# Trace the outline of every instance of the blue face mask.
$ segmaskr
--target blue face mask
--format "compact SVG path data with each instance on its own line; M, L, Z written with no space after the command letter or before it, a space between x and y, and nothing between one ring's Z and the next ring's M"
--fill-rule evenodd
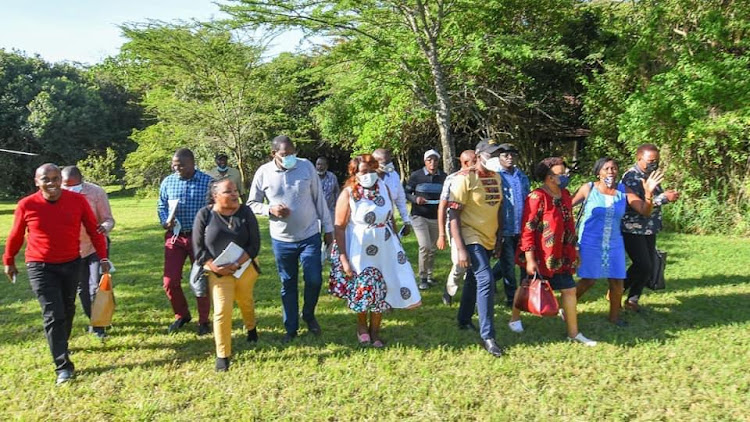
M226 172L228 170L228 166L217 166L218 171L222 172Z
M558 176L559 184L560 188L563 189L567 187L569 183L570 179L570 177L571 176L563 174L565 175L560 175Z
M281 165L286 169L291 169L295 167L296 166L297 160L296 154L291 154L281 158Z

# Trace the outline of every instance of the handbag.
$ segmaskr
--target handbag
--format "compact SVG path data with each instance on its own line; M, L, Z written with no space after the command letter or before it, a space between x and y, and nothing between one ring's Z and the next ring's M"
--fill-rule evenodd
M654 268L652 276L647 283L647 287L652 290L661 290L665 289L665 281L664 274L666 263L667 256L667 252L660 250L655 250L654 259Z
M103 273L100 279L99 287L92 305L91 312L91 325L95 327L105 327L111 325L113 313L115 308L115 301L112 286L111 275L108 273Z
M208 273L197 261L192 264L189 280L190 287L196 297L200 298L208 296Z
M531 281L528 277L521 282L520 291L513 306L521 310L540 316L556 316L559 311L559 305L549 281L542 278L535 274Z

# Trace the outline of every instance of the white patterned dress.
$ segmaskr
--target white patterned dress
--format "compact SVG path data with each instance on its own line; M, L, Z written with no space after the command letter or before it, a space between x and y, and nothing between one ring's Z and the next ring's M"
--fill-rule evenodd
M351 187L347 188L349 194L350 216L345 235L348 260L356 276L349 279L345 276L340 261L336 244L331 255L332 265L329 280L329 289L332 294L347 300L350 308L357 313L366 311L381 312L389 308L412 308L421 305L421 297L418 291L413 270L408 260L398 237L392 230L390 223L393 213L393 207L386 185L379 180L371 190L356 186L357 196Z

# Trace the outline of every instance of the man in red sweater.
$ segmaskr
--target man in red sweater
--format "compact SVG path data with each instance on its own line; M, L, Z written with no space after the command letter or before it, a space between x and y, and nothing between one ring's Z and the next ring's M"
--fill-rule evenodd
M77 281L81 271L80 249L79 245L81 224L85 228L99 257L102 271L108 273L110 266L108 259L105 237L97 231L98 224L90 206L83 195L61 189L62 180L60 170L55 164L44 164L35 171L35 183L39 191L20 200L14 214L14 222L8 237L3 258L5 273L11 281L15 281L18 271L15 265L15 256L19 251L26 235L27 241L25 260L30 284L41 306L45 333L56 368L58 385L69 381L74 377L74 366L69 357L68 344L73 322Z

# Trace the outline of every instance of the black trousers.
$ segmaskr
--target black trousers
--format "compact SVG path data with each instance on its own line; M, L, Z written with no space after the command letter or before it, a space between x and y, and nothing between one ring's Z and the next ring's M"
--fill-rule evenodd
M68 342L71 333L75 311L75 299L82 263L80 258L70 262L59 264L51 264L39 262L30 262L26 263L28 275L31 287L37 297L41 307L46 338L58 373L62 370L73 370L74 366L69 357Z
M623 236L625 249L632 262L631 266L627 269L627 277L624 283L624 290L628 299L640 297L647 283L653 275L655 263L654 258L656 251L656 235L638 235L623 233Z

